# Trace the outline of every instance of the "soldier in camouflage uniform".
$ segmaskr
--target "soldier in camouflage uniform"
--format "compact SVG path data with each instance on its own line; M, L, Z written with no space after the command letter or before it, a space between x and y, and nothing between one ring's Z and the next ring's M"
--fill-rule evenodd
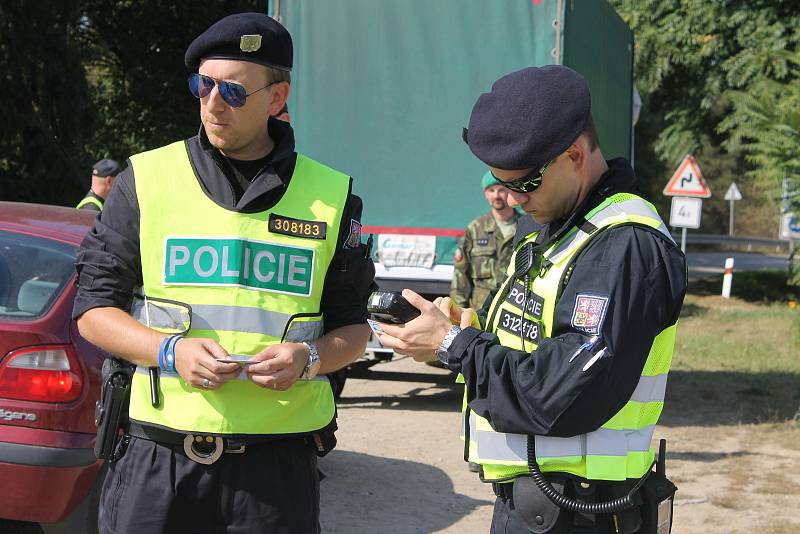
M469 223L464 236L455 252L454 275L451 286L450 297L457 306L480 309L490 292L498 287L506 277L506 269L510 260L517 221L520 216L516 210L508 204L508 189L496 182L491 173L487 172L482 178L481 184L486 198L491 207L491 212L481 216Z

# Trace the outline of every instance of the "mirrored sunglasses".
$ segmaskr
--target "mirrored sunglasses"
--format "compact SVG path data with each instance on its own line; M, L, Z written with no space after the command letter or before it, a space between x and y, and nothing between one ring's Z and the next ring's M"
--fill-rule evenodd
M188 78L189 90L197 99L205 97L211 92L216 84L220 94L225 102L231 107L236 108L244 106L248 97L279 82L272 82L248 94L245 88L241 85L237 83L218 80L209 76L195 73Z
M531 174L512 181L504 181L498 178L492 173L493 177L497 183L513 191L521 193L529 193L534 191L542 184L543 175L555 159L553 159L546 164L540 169Z

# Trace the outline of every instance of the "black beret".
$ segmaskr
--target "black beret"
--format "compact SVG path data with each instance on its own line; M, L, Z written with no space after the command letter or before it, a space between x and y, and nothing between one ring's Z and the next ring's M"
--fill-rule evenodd
M202 59L228 59L248 61L285 71L291 71L293 52L292 40L288 31L279 23L264 13L241 13L228 16L216 22L190 44L185 54L185 65L191 69L197 69Z
M468 130L464 132L464 139L473 153L482 161L492 167L508 170L539 169L568 148L577 138L584 129L590 116L591 106L591 97L588 85L582 76L573 70L559 65L527 68L505 75L493 84L491 92L482 94L472 109Z
M101 159L92 166L92 174L95 176L105 177L110 176L115 176L123 170L123 166L116 161L111 159Z

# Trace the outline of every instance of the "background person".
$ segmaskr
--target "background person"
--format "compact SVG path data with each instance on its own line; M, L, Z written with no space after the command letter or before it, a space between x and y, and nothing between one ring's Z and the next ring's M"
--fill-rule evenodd
M315 533L319 531L319 483L315 461L321 432L334 422L335 406L329 381L322 375L344 366L363 353L369 330L365 323L367 298L373 286L374 267L360 238L361 199L350 194L351 178L296 152L291 125L273 118L289 98L293 43L285 28L265 14L243 13L223 18L195 39L186 51L185 65L196 72L189 77L189 89L199 100L201 127L195 137L131 157L94 229L85 238L77 264L79 286L74 311L82 335L97 345L136 364L129 408L130 424L115 462L111 462L101 498L100 529L104 533L219 532L258 532ZM151 298L188 303L192 308L192 327L182 339L145 326L129 315L135 290ZM161 368L155 403L147 368ZM219 362L227 357L249 358L250 366ZM133 312L141 321L147 316L134 306Z
M90 190L87 194L78 204L75 208L82 209L88 209L98 211L102 211L105 200L108 196L116 176L122 171L123 167L117 161L110 159L101 159L92 166L92 177Z
M506 271L511 256L513 239L516 232L518 219L522 216L509 203L508 190L497 182L488 170L481 180L481 186L485 197L491 208L490 212L481 216L470 222L455 253L454 272L450 295L453 302L460 307L481 308L490 293L498 288L506 276Z
M516 267L485 312L479 329L472 310L452 306L449 297L432 304L408 289L402 294L423 313L405 326L382 325L381 343L423 362L437 357L464 377L466 404L463 422L469 460L482 464L484 481L491 482L497 496L491 529L492 533L567 532L656 532L655 525L644 526L641 507L614 514L568 512L551 503L531 477L538 468L559 493L588 502L604 502L627 494L651 470L654 454L650 444L663 404L678 317L686 290L686 260L652 205L637 196L635 174L626 159L604 160L592 120L590 91L583 77L564 66L527 68L502 77L474 105L465 139L473 153L510 189L509 195L543 227L531 233L522 218L518 232L525 236L516 247L511 263ZM652 472L647 478L668 493L672 486Z

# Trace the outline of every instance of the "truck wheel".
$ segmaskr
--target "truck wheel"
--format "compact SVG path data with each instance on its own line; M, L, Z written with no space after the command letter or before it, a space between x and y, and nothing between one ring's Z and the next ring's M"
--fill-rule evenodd
M331 383L335 400L339 399L344 388L347 376L347 368L343 368L328 375Z

